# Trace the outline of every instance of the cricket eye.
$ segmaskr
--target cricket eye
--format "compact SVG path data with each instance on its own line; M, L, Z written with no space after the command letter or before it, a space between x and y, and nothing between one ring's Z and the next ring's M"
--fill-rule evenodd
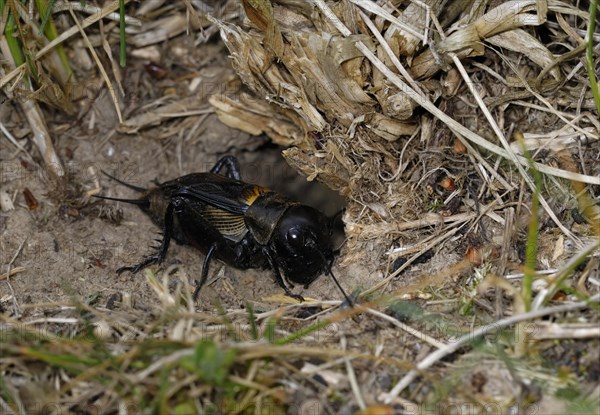
M305 241L304 232L297 228L291 228L287 231L286 238L286 239L291 246L294 247L304 247L305 245Z

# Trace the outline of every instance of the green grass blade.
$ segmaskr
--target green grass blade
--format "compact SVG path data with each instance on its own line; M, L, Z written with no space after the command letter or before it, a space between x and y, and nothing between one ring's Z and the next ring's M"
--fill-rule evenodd
M532 195L531 218L529 222L525 256L524 276L522 286L523 303L526 311L530 311L533 294L533 282L536 277L535 272L538 248L539 230L539 220L540 202L539 198L542 181L541 175L536 168L533 160L530 154L525 147L524 143L521 141L521 145L523 154L527 159L530 167L529 171L531 172L535 183L535 188Z
M25 62L25 58L22 52L22 47L17 35L16 24L14 17L11 11L9 9L8 14L7 21L4 32L6 41L16 66L20 66Z
M54 23L54 19L52 17L52 10L54 6L55 0L51 0L48 2L45 0L36 0L36 6L42 19L40 29L40 33L43 33L49 41L52 41L58 37L58 31ZM63 79L70 79L73 74L66 52L62 44L58 44L55 49L66 75Z
M587 36L588 40L586 56L586 61L590 82L590 86L596 105L598 114L600 114L600 94L595 74L594 59L594 41L593 37L595 30L595 23L596 13L598 5L597 0L591 0L589 8L589 23Z
M124 0L119 0L120 28L120 66L125 68L126 64L126 58L125 27L125 7Z
M271 318L267 320L265 329L263 333L263 337L270 343L274 343L275 339L275 331L277 323L277 319Z
M252 303L248 302L246 304L246 308L248 312L248 320L250 328L250 335L252 340L257 340L259 335L258 332L258 328L256 323L256 319L253 306Z
M43 0L36 0L36 6L42 20L39 31L39 34L45 33L48 23L51 22L51 17L52 11L55 1L56 0L50 0L48 4ZM56 30L55 26L54 28L55 32Z
M91 357L80 356L73 354L59 354L41 350L37 350L33 348L26 348L21 351L23 355L43 361L53 366L63 368L67 370L73 370L77 372L82 371L91 366L95 366L101 362Z
M272 342L276 345L284 345L290 343L299 339L316 331L324 328L330 325L332 323L328 320L324 320L314 323L295 332L281 339Z

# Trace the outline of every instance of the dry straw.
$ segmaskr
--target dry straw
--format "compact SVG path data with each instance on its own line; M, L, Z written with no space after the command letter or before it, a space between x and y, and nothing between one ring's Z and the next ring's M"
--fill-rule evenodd
M276 143L296 146L283 152L288 162L310 178L320 180L352 200L346 212L350 252L364 251L360 242L371 238L376 225L380 241L388 241L398 234L397 221L421 224L417 205L423 201L414 183L415 176L426 177L440 167L434 163L447 163L443 156L426 159L418 155L423 144L444 151L439 131L445 129L463 143L488 192L509 191L519 188L521 179L532 192L536 185L528 169L530 164L511 135L506 117L513 117L525 98L532 98L540 103L529 115L542 121L511 126L514 131L539 138L545 148L563 149L598 140L598 123L591 114L575 118L562 108L574 91L569 81L582 66L573 67L573 57L583 54L585 42L567 22L587 18L587 12L558 1L508 1L491 8L486 2L464 1L444 8L441 1L408 2L384 1L297 2L284 0L276 2L243 2L247 18L242 26L215 20L231 55L235 70L252 93L238 96L214 95L210 100L222 122L253 134L266 133ZM535 162L532 166L542 173L584 184L600 185L600 176L562 164ZM576 47L558 55L528 29L547 26L549 13L558 16L560 27L550 26L556 37L572 39ZM549 199L543 193L539 198L546 213L568 238L581 242L559 219ZM455 107L460 87L472 114L460 117L448 110ZM576 108L582 115L594 108L589 91ZM563 130L572 134L573 141L564 138ZM508 161L512 169L498 168ZM417 167L410 158L421 159ZM533 142L526 138L525 145L531 147ZM393 176L395 180L381 180Z

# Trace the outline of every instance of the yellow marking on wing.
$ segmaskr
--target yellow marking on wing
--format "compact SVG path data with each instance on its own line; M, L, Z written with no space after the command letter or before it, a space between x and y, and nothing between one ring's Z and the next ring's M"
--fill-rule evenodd
M254 203L259 196L269 191L270 190L259 186L252 186L252 187L243 192L242 199L250 206Z

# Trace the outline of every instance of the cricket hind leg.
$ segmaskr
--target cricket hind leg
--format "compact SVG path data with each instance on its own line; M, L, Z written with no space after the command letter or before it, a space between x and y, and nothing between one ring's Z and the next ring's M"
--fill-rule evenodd
M196 280L196 287L194 291L192 299L196 302L202 288L206 283L208 276L210 262L217 249L217 244L215 243L210 246L210 247L205 257L202 268L200 280Z
M241 177L239 163L235 156L227 155L218 160L216 164L212 168L209 172L216 174L222 174L221 171L225 166L227 169L227 177L237 180L241 180Z
M167 207L165 215L163 237L159 247L158 248L156 253L147 257L139 263L133 266L127 266L117 269L117 274L120 274L126 271L129 271L134 274L139 272L147 267L156 263L162 263L165 257L169 247L171 238L173 237L173 221L175 206L179 201L176 199L170 203Z

